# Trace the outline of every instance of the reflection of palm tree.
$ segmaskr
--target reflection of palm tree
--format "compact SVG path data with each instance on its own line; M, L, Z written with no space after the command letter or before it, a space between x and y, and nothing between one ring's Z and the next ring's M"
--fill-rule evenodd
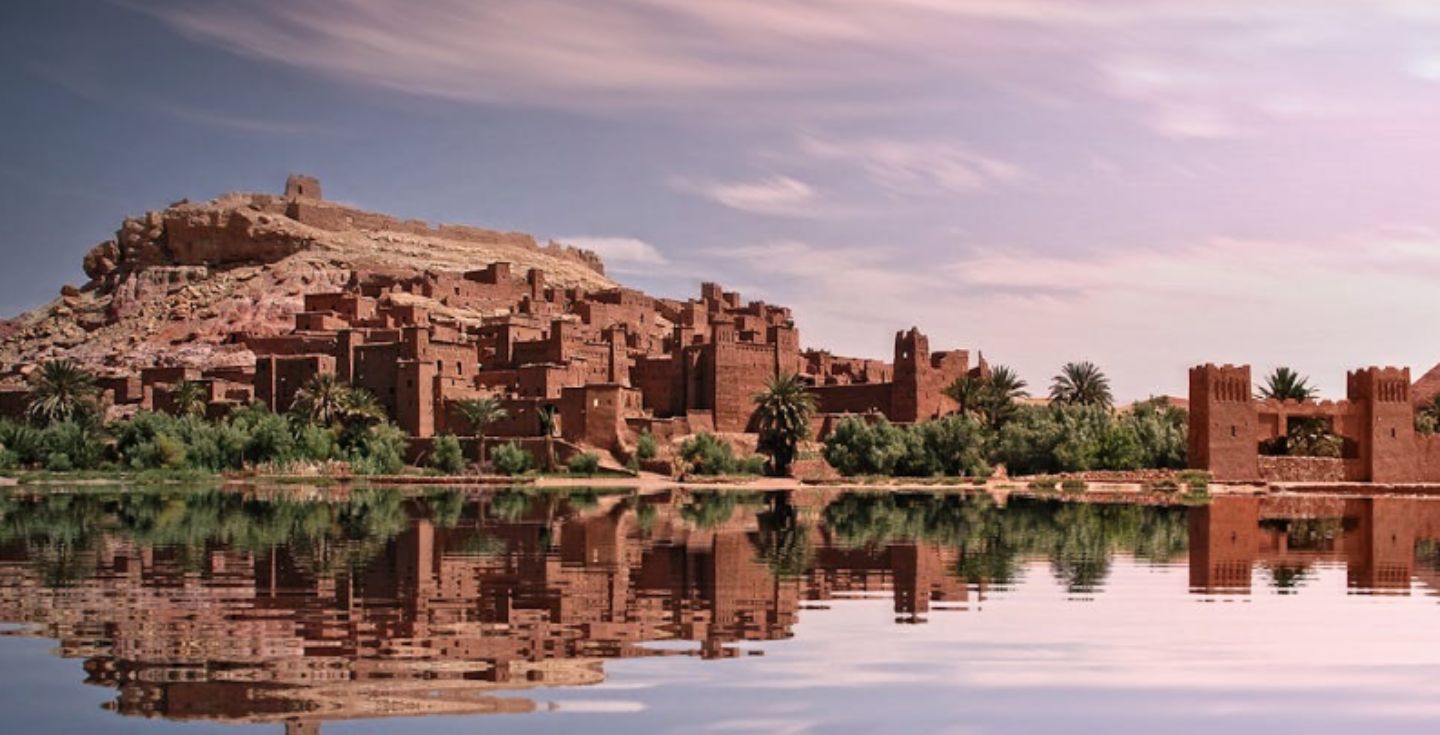
M1309 576L1309 568L1303 565L1279 564L1269 566L1269 573L1273 586L1283 594L1292 594L1305 584Z
M811 568L814 557L814 550L808 527L799 523L795 507L781 498L773 509L760 515L759 557L775 577L799 577Z

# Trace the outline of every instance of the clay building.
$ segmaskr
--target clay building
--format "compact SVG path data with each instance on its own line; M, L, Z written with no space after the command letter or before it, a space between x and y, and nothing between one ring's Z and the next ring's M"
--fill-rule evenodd
M776 374L797 373L813 387L821 414L878 413L902 423L930 419L955 409L942 390L957 377L986 369L983 359L973 368L967 351L930 352L927 337L914 328L896 335L893 362L835 356L826 351L802 350L791 310L743 297L714 283L703 284L697 299L658 299L628 288L585 289L553 286L539 268L514 273L509 262L495 262L462 273L355 270L342 290L307 293L290 331L279 334L238 333L232 338L254 352L253 397L276 411L287 411L299 390L318 373L331 373L372 393L402 429L421 441L442 433L473 434L455 408L458 401L484 396L500 397L511 416L486 430L496 436L533 437L539 432L541 410L555 410L562 440L624 454L642 430L667 438L703 431L745 432L754 430L753 396ZM318 180L292 176L283 198L259 202L315 227L354 226L358 213L323 201ZM126 383L115 388L114 402L155 405ZM142 382L142 393L180 378L157 373ZM227 384L215 394L225 402L241 396Z
M838 356L822 350L804 350L790 309L743 297L714 283L703 283L696 299L659 299L629 288L560 285L539 268L518 269L500 260L464 270L387 269L372 260L346 271L345 277L311 284L289 327L236 330L226 340L254 355L253 367L151 367L135 375L113 374L102 379L106 402L117 411L174 410L171 394L180 382L200 382L206 390L206 415L217 416L255 399L280 413L290 409L299 391L318 374L329 374L370 392L419 448L439 434L474 435L456 408L460 401L486 396L499 397L510 415L485 431L499 437L536 438L544 411L555 412L563 453L583 445L625 457L642 431L666 440L703 431L741 433L755 430L753 396L778 374L797 374L813 389L820 414L814 426L820 434L841 414L877 414L902 423L936 418L957 408L942 392L957 377L988 370L983 359L972 365L968 350L931 351L927 337L914 327L895 336L893 362ZM292 175L281 196L252 194L238 213L258 238L283 217L317 231L383 231L390 238L429 233L478 244L502 242L540 248L528 236L400 220L324 201L318 179ZM165 252L180 253L210 236L179 215L162 229ZM180 261L223 267L244 256L245 246L228 247ZM549 245L565 258L604 272L594 254ZM290 233L274 255L305 247L303 228ZM0 395L0 411L23 411L24 393Z
M1394 484L1440 482L1440 437L1416 432L1413 390L1409 368L1369 367L1347 373L1347 399L1339 401L1283 401L1255 398L1250 366L1208 364L1190 369L1189 460L1191 467L1209 471L1216 480L1226 482L1276 481L1281 482L1369 482ZM1288 433L1292 421L1320 421L1325 429L1341 437L1341 457L1307 457L1263 456L1261 447Z

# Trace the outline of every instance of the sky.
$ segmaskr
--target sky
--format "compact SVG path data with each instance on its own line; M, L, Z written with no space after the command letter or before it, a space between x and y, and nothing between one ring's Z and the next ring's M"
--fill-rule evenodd
M1343 395L1345 370L1372 364L1410 365L1420 373L1440 359L1436 328L1440 278L1440 4L1426 0L661 0L343 0L194 2L190 0L10 0L0 6L0 87L5 111L0 163L0 315L10 316L53 299L62 284L82 282L81 257L129 215L231 191L277 191L290 171L320 176L327 198L402 216L528 232L599 250L615 279L662 296L687 297L708 279L795 311L804 345L888 359L895 331L917 325L937 348L968 348L1016 369L1041 394L1062 362L1091 359L1108 373L1120 399L1185 393L1187 367L1208 361L1295 366L1332 398Z

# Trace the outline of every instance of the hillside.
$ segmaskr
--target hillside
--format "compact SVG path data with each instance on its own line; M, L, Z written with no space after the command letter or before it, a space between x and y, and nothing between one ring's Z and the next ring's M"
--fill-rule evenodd
M380 270L402 274L435 271L463 272L506 260L518 271L539 267L551 283L593 289L613 286L595 254L553 243L541 246L529 235L399 219L324 201L314 178L291 176L284 195L235 192L204 203L179 202L163 210L123 220L114 239L96 245L84 258L85 285L66 285L54 302L0 323L0 380L20 377L42 360L69 356L91 367L133 369L154 365L246 365L254 356L230 337L237 331L276 335L290 328L304 293L340 289L356 270Z

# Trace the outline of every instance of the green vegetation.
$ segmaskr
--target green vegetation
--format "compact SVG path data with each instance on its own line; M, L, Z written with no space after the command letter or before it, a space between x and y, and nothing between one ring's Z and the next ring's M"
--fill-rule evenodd
M1344 440L1334 432L1328 420L1320 417L1293 417L1288 420L1286 434L1261 442L1260 449L1262 454L1272 456L1317 457L1339 458L1343 456Z
M170 397L173 404L175 413L182 416L191 415L204 415L206 408L207 394L203 385L193 381L183 380L174 385L170 392Z
M758 424L759 450L770 455L774 474L784 476L797 455L799 444L810 435L810 419L815 411L815 399L797 374L774 375L768 382L766 388L753 396Z
M1049 558L1052 573L1073 593L1093 592L1105 581L1113 554L1124 553L1152 562L1170 562L1185 553L1188 545L1187 511L1183 508L1075 503L1013 497L1002 510L989 496L930 495L885 493L853 493L842 496L823 510L824 523L839 543L853 547L880 548L899 540L930 542L959 549L958 573L968 580L1004 584L1015 581L1024 560L1029 557Z
M1277 368L1267 376L1264 383L1258 391L1258 397L1265 399L1304 401L1314 398L1317 392L1315 388L1310 386L1308 377L1302 376L1290 368L1281 366Z
M944 389L946 395L958 403L960 413L973 415L992 429L997 429L1012 417L1018 399L1028 395L1024 389L1028 385L1010 367L997 365L990 369L989 375L965 375L957 379Z
M642 431L637 440L635 454L636 458L642 461L647 461L655 458L658 454L658 445L653 435L648 431Z
M1052 380L1050 391L1050 398L1053 403L1095 407L1107 409L1113 406L1113 398L1107 376L1095 365L1087 360L1079 363L1072 362L1063 365L1060 372Z
M843 474L924 477L939 475L985 476L990 472L985 458L988 436L982 425L971 416L958 414L911 426L897 426L882 418L872 423L853 417L842 420L825 440L824 456L828 462Z
M511 476L525 473L531 468L532 460L530 453L514 441L497 446L491 451L490 460L496 471L502 474Z
M1424 434L1433 434L1440 430L1440 394L1436 396L1416 409L1415 424L1417 432Z
M600 459L599 455L589 452L572 455L566 463L568 472L578 475L592 475L599 471L600 467Z
M285 495L257 498L221 489L193 490L144 488L118 493L49 493L0 495L0 543L23 545L29 558L44 566L51 585L65 585L83 576L85 563L93 564L93 552L107 536L128 539L142 546L171 546L182 563L201 568L206 550L219 545L262 553L279 544L305 550L295 556L310 572L321 573L360 568L406 527L405 497L390 490L358 489L341 501L318 502Z
M459 439L453 435L446 434L435 438L429 460L431 467L445 474L458 474L465 468L465 462L463 452Z
M730 445L709 432L702 432L684 441L680 449L680 454L688 473L706 475L763 474L765 467L765 459L760 456L753 456L742 460L736 457Z
M824 456L841 474L918 477L943 476L988 476L991 465L1004 463L1012 475L1029 475L1098 470L1128 470L1144 468L1179 469L1186 466L1187 440L1187 414L1161 397L1138 403L1127 411L1115 412L1108 408L1108 387L1103 392L1103 400L1076 398L1043 406L1018 405L1015 400L1023 383L999 367L991 373L991 383L972 376L954 382L946 392L963 406L961 413L910 426L896 426L882 419L870 423L855 417L842 420L825 440ZM1078 369L1065 369L1075 383L1091 386L1079 392L1092 394L1105 377L1092 368Z
M402 431L384 421L386 416L370 394L351 387L329 375L318 375L299 392L289 417L276 415L260 404L237 409L221 420L204 419L204 391L198 383L182 381L171 390L176 410L173 415L145 411L107 425L100 425L93 378L68 361L55 361L42 366L32 386L28 415L30 425L0 419L0 469L41 469L53 472L217 472L255 468L289 468L297 464L348 462L353 472L365 474L391 474L402 470L407 440Z
M49 360L40 366L32 379L26 417L34 423L41 426L64 422L85 423L94 420L98 414L99 390L92 375L79 367L72 359Z
M488 426L508 417L508 412L496 397L484 397L477 399L468 399L459 401L455 404L457 410L471 427L479 439L479 454L482 458L486 456L485 448L486 440L485 431Z

